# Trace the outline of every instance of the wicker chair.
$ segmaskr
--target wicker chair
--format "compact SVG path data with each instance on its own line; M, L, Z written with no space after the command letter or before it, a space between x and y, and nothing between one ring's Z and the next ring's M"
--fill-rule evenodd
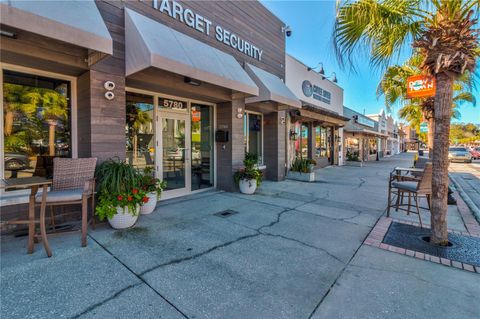
M52 206L78 204L82 204L82 225L81 229L82 233L81 242L82 246L86 246L87 242L87 228L88 218L87 214L88 208L88 199L91 199L92 207L92 215L94 210L94 196L95 184L94 175L97 159L95 158L81 158L77 159L67 158L54 158L53 175L53 181L51 189L46 195L45 202L46 206ZM40 223L45 226L45 208L42 204L40 216ZM42 203L42 194L37 194L35 198L37 205ZM46 253L51 257L51 250L48 248ZM49 247L47 241L46 247Z
M427 199L428 207L424 209L430 210L430 203L432 191L432 163L426 162L424 170L420 178L416 180L412 178L412 179L405 180L403 175L399 180L398 176L391 174L389 185L388 199L387 216L388 218L390 215L390 208L395 207L396 211L401 210L407 211L407 214L414 213L418 214L421 227L423 227L423 225L420 213L420 208L424 208L419 206L418 197L424 197ZM412 206L411 200L412 196L415 202L416 212L411 210ZM404 205L403 200L404 194L408 194L408 204ZM393 204L392 195L396 195L396 199L395 204ZM406 205L408 209L400 208Z

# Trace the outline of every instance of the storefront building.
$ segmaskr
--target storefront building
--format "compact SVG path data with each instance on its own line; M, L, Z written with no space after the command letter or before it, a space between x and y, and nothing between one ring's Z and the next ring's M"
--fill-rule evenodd
M396 122L391 114L388 114L386 119L387 123L387 132L388 136L387 141L387 148L385 156L392 156L398 154L400 151L399 142L398 127L397 122Z
M287 129L288 133L288 147L287 169L296 158L314 159L318 168L330 165L343 165L342 141L343 137L343 127L349 119L343 116L343 90L339 85L328 79L322 74L310 69L304 64L292 56L287 54L286 59L286 85L300 100L303 106L298 110L293 110L288 113Z
M378 157L381 158L388 155L388 147L387 142L388 144L387 121L387 116L382 108L378 114L372 114L367 116L375 121L375 130L381 134L377 138L377 145Z
M285 24L257 1L200 2L184 1L55 1L37 2L12 1L0 3L1 51L1 159L0 178L6 178L47 174L52 157L96 157L101 161L117 156L140 168L152 167L157 177L168 182L163 198L175 197L210 188L234 191L233 173L242 166L245 151L257 154L266 179L277 181L285 177L286 139L286 116L292 110L300 109L301 103L285 84ZM20 192L2 193L2 206L27 202Z
M351 118L344 128L344 155L347 162L362 162L376 160L380 159L379 151L382 140L386 139L387 135L378 132L378 123L369 117L344 106L344 116Z

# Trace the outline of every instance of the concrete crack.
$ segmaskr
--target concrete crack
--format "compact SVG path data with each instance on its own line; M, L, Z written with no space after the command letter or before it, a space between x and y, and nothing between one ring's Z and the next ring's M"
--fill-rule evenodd
M332 258L336 260L342 264L346 263L325 249L323 248L312 245L296 239L282 235L269 233L261 232L262 235L273 237L276 237L295 242L307 247L324 252L325 253Z
M171 265L180 263L186 261L192 260L207 254L217 249L226 247L230 245L245 239L252 238L260 235L260 233L255 233L257 234L254 234L242 236L234 240L218 245L212 247L204 251L191 256L175 259L165 263L155 266L140 273L139 276L143 276L148 273L159 268Z

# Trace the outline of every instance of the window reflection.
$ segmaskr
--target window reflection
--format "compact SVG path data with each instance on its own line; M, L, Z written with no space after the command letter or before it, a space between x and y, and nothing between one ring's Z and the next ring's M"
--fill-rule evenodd
M262 114L258 114L254 113L246 112L244 118L244 132L245 150L246 152L256 154L258 157L258 163L263 165L263 142L262 140L263 136L262 132L263 126L263 118Z
M71 157L71 123L70 82L61 80L5 70L3 74L4 130L4 161L5 169L4 178L27 177L35 175L51 177L53 172L53 157Z
M153 102L153 96L127 92L126 97L126 157L128 162L138 168L154 167L155 153L154 143Z
M192 175L191 189L194 190L205 188L212 187L214 183L213 168L213 130L212 126L213 122L213 114L211 106L192 104L191 109L191 162L191 169Z

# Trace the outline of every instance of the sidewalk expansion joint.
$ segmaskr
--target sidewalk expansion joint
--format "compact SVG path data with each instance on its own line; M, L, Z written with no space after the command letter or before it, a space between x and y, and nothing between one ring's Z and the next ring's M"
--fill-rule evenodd
M150 288L154 292L172 307L180 314L185 318L188 319L190 318L184 313L175 305L165 297L158 291L149 284L142 276L138 274L134 271L127 265L123 262L109 250L93 237L89 234L88 233L88 237L94 241L96 243L106 252L110 255L118 262L137 278L141 281L139 284L143 283L144 284ZM123 290L124 291L128 289Z
M76 315L75 315L71 318L79 318L84 315L90 312L108 302L116 298L126 291L142 284L142 282L138 282L138 283L127 286L116 292L111 296L89 307L80 313Z

